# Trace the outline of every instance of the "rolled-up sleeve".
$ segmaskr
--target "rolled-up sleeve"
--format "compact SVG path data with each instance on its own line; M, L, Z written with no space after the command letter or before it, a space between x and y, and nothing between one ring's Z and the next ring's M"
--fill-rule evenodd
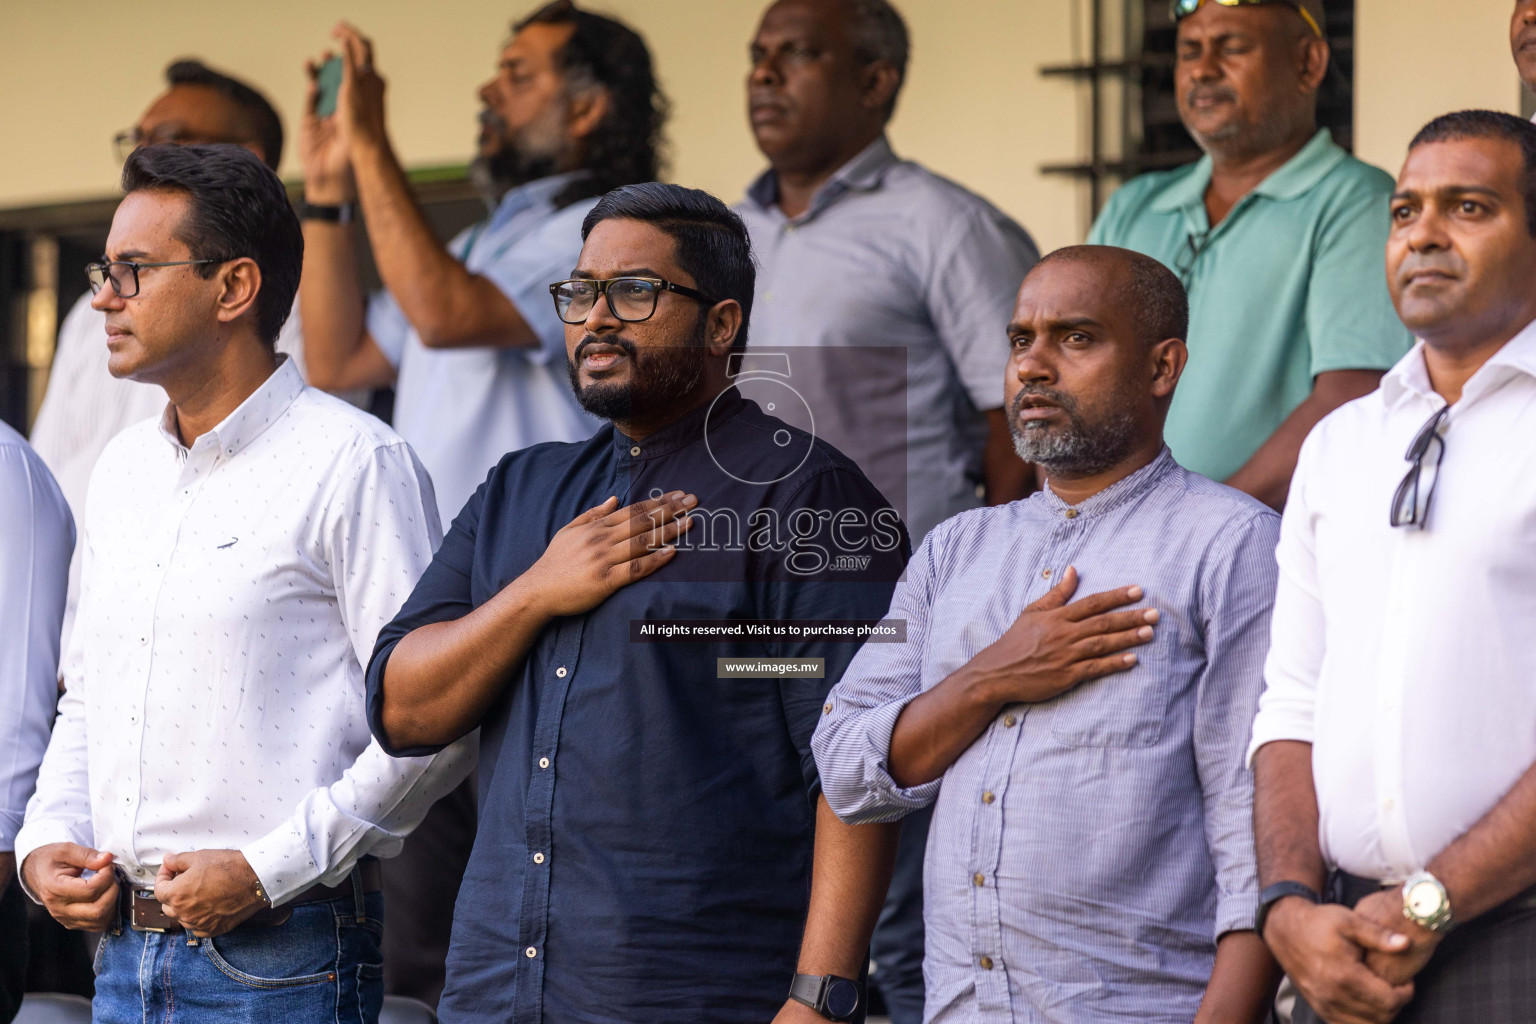
M941 779L910 788L897 785L889 770L891 740L896 720L908 704L923 692L922 665L928 636L936 545L944 529L931 531L908 566L906 579L898 583L886 619L906 621L906 643L865 643L832 690L811 744L828 804L845 823L860 824L893 821L935 802Z
M1214 551L1211 568L1202 582L1206 667L1198 681L1193 742L1202 796L1207 847L1216 872L1217 903L1214 935L1252 928L1258 893L1253 830L1253 778L1243 759L1263 683L1263 666L1268 645L1276 582L1275 547L1280 518L1265 510L1224 533L1221 546Z
M1247 756L1250 767L1258 749L1270 742L1290 740L1309 743L1313 742L1317 682L1323 659L1325 630L1315 554L1315 529L1306 486L1320 431L1314 431L1302 448L1282 522L1277 550L1278 578L1270 646L1264 672L1266 687L1260 700Z

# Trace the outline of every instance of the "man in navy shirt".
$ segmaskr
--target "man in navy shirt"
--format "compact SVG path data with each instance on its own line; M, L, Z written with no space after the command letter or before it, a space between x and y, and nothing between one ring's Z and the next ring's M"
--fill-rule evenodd
M890 869L895 826L843 826L823 801L809 742L832 686L858 647L855 623L880 619L910 548L892 507L844 455L742 398L735 378L769 355L744 351L755 281L748 236L739 218L707 193L654 183L611 191L585 218L579 267L551 289L566 332L572 386L585 409L611 422L586 443L538 445L506 456L464 508L411 599L381 636L369 671L368 715L380 743L399 756L425 753L481 728L480 829L456 906L443 1021L586 1022L813 1021L863 1016L850 1005ZM798 397L779 366L780 400ZM736 622L726 634L708 632L710 623Z

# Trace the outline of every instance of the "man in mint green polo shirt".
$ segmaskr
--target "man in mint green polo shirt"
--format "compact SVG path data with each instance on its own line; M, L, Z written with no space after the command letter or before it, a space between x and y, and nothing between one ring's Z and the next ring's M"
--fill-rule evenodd
M1370 391L1413 343L1392 308L1383 265L1392 177L1346 154L1316 122L1316 98L1330 59L1318 0L1174 0L1178 26L1176 91L1181 120L1207 155L1191 166L1136 177L1113 195L1090 234L1090 242L1129 248L1157 258L1182 278L1191 299L1190 359L1167 421L1166 440L1181 465L1246 492L1277 508L1283 506L1302 441L1315 423L1335 408Z

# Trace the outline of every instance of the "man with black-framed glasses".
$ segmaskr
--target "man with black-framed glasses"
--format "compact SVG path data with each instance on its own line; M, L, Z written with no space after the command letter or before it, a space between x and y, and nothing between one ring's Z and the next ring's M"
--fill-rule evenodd
M114 377L107 371L108 351L104 314L91 306L92 292L81 294L60 325L45 395L28 440L53 473L77 519L83 514L90 473L108 442L128 426L156 416L165 408L165 393L156 386ZM281 120L269 101L252 86L192 59L180 59L165 67L166 90L147 107L133 128L117 133L112 142L123 161L140 145L229 143L244 146L275 171L282 157L284 138ZM275 347L304 369L302 332L296 314L285 321ZM80 588L81 549L77 548L71 564L64 628L66 641L71 629ZM70 278L64 284L79 288L80 278Z
M1300 991L1297 1021L1515 1024L1536 1019L1536 988L1528 969L1536 943L1536 653L1530 641L1536 558L1536 336L1536 127L1512 114L1472 111L1438 117L1415 137L1392 199L1386 270L1396 310L1420 343L1384 377L1380 391L1343 407L1322 422L1303 446L1277 553L1281 571L1266 679L1250 749L1256 777L1255 819L1261 885L1259 930Z
M586 443L542 444L505 456L460 514L402 613L382 633L369 669L368 715L375 735L392 754L426 755L479 727L482 736L478 834L458 899L440 1018L447 1024L808 1022L861 1019L868 941L885 889L896 835L886 826L845 827L824 804L809 742L829 690L863 639L852 623L880 619L909 550L896 513L847 457L741 396L755 272L745 225L710 194L653 182L608 192L584 219L581 258L568 279L550 285L552 312L564 322L572 389L586 410L609 421ZM779 401L793 400L792 380L780 383Z
M97 950L95 1021L116 1022L176 1014L192 1020L372 1021L382 999L380 868L434 802L468 774L472 739L433 758L393 761L371 742L363 711L363 661L441 538L429 479L405 442L374 418L305 385L292 361L273 348L297 290L303 247L300 226L277 175L241 147L152 145L130 154L105 258L90 268L94 308L106 316L108 368L114 376L157 386L167 398L160 417L131 426L108 444L93 473L80 534L85 566L77 622L64 663L65 693L15 849L25 890L68 928L107 933Z
M1181 277L1191 301L1190 363L1166 424L1168 444L1182 465L1282 508L1301 443L1312 426L1334 408L1375 388L1382 374L1410 347L1411 339L1393 314L1381 269L1391 177L1347 154L1317 122L1318 97L1331 61L1321 0L1171 0L1171 17L1177 22L1175 89L1180 120L1206 156L1191 165L1137 176L1117 191L1099 215L1088 239L1093 243L1127 247L1157 258Z

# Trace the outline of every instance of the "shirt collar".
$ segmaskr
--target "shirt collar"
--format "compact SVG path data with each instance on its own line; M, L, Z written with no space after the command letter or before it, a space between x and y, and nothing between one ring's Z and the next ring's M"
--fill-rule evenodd
M216 447L226 456L236 455L282 415L306 387L296 364L287 355L278 353L278 367L264 382L218 425L195 441L190 450ZM189 450L180 440L176 425L174 407L168 404L160 422L160 433L179 454Z
M1166 444L1152 462L1075 506L1068 505L1047 485L1028 500L1039 501L1052 517L1069 519L1090 518L1109 512L1156 485L1177 465Z
M668 455L705 438L707 418L709 430L742 412L749 404L736 387L730 387L713 401L690 411L676 421L638 441L630 438L614 427L612 441L616 455L623 461L643 461Z
M1308 192L1348 155L1334 142L1328 129L1322 127L1300 151L1256 187L1252 193L1280 201L1294 199ZM1164 213L1175 212L1204 202L1204 195L1212 177L1213 161L1207 154L1188 169L1184 176L1164 191L1152 205L1154 211Z
M818 190L805 214L796 219L802 221L814 216L849 191L872 191L880 187L888 171L899 162L886 136L882 134L841 167ZM775 172L770 169L758 177L747 190L747 198L765 212L777 207L778 187Z
M569 184L585 175L585 171L573 171L531 181L508 191L490 214L489 226L493 228L506 223L521 212L536 206L552 206L556 195Z
M1518 374L1536 378L1536 321L1532 321L1507 342L1476 371L1463 388L1460 406L1477 399ZM1415 396L1427 398L1438 404L1441 400L1432 386L1424 359L1425 342L1421 340L1383 377L1380 387L1382 397L1389 410L1395 410Z

